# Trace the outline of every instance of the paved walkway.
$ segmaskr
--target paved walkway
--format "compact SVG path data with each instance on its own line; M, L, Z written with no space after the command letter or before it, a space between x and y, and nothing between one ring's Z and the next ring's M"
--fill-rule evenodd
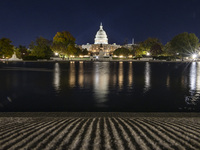
M92 149L97 150L103 149L124 150L132 149L139 150L151 149L153 150L158 149L162 150L163 149L179 149L181 150L186 149L188 150L193 149L195 150L200 149L200 115L196 113L100 113L68 113L65 112L61 113L0 113L0 150L15 149L51 149L53 150L58 149L62 150L77 149L83 149L88 150Z

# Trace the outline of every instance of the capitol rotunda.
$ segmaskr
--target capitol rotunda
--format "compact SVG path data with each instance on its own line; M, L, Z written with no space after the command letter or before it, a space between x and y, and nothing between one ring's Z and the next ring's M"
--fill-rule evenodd
M108 44L108 38L106 33L103 29L103 26L101 22L100 27L100 28L97 32L94 40L94 44L91 44L87 43L86 45L82 45L83 50L84 49L88 49L87 50L94 55L98 55L100 51L100 50L104 52L104 55L108 55L107 56L112 54L115 49L116 51L116 49L121 47L120 45L116 45L116 43L110 44Z

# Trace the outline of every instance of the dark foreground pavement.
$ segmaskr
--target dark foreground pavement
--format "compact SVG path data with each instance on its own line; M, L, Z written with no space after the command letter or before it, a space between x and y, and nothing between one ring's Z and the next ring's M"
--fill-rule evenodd
M200 149L200 114L196 113L104 113L100 112L96 113L66 112L38 113L2 113L0 115L0 150L17 149L39 149L37 150L46 149L50 149L54 150L57 149L63 150L78 149L83 149L88 150L92 149L96 150L101 149L115 149L126 150L131 149L135 150L144 149L153 149L151 150L160 149L178 149L182 150L185 149L189 150L192 149L196 150Z

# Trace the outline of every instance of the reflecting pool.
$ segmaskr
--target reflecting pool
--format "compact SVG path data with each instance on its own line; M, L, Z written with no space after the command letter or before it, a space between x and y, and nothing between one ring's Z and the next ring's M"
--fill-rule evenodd
M8 62L6 63L0 62L0 111L110 111L118 111L122 112L126 111L131 112L181 112L185 111L200 112L200 62L136 62L98 62L76 61L70 61L68 62Z

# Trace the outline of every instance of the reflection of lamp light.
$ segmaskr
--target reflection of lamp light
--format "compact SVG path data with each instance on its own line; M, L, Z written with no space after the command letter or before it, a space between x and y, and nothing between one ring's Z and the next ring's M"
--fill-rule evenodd
M196 59L197 58L197 54L192 54L192 59Z
M150 53L148 51L146 55L149 56L150 56Z

